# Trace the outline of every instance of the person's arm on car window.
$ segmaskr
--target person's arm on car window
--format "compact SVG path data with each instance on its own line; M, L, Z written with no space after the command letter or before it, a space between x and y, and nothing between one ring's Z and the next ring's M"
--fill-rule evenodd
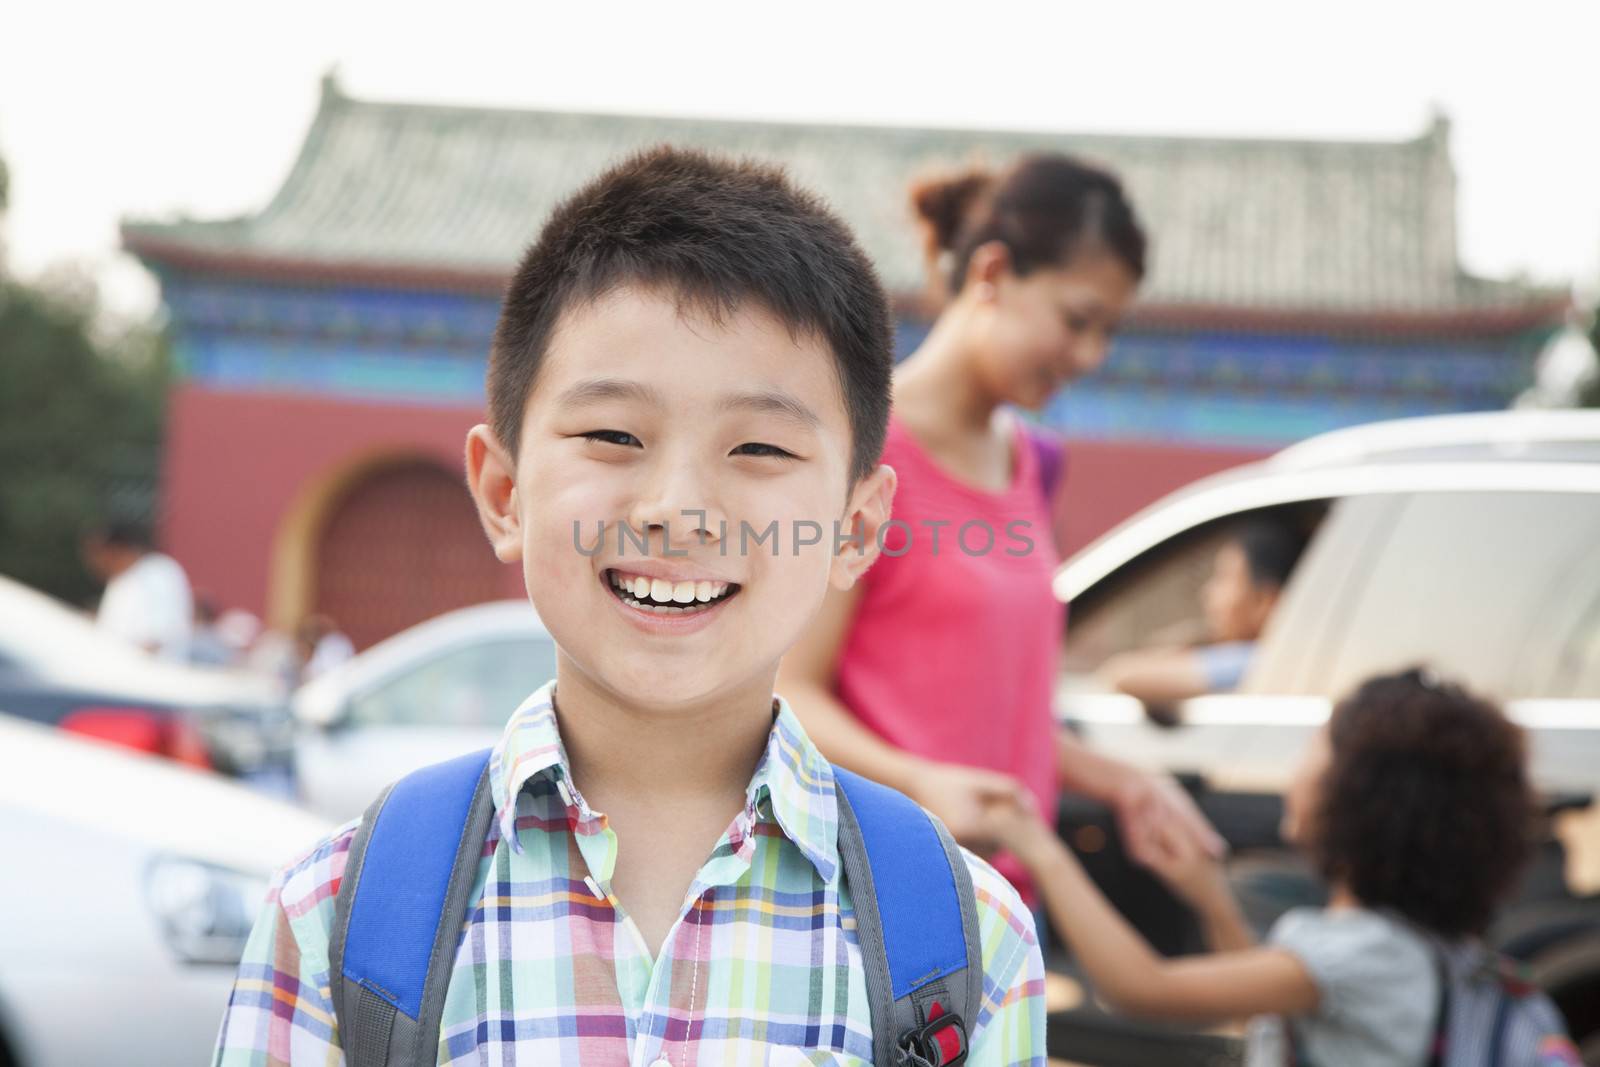
M1095 673L1108 688L1136 698L1149 705L1169 705L1208 693L1210 688L1207 676L1200 658L1192 648L1171 647L1134 650L1112 656Z

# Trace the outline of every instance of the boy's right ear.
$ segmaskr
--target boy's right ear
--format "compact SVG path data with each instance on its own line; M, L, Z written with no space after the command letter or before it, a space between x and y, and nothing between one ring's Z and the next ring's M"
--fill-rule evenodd
M508 452L486 424L473 426L467 437L465 462L469 490L474 500L482 526L499 560L508 563L520 561L522 551L522 538L515 466Z
M838 589L850 589L878 557L885 525L890 519L893 498L897 482L897 473L887 464L881 464L857 484L853 491L840 527L860 540L846 542L836 547L830 574L831 583Z

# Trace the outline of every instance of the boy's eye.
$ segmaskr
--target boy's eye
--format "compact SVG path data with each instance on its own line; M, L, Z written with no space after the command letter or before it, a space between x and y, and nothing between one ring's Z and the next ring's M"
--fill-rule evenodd
M733 450L733 454L780 458L787 459L796 458L794 454L777 446L756 442L751 442L739 445Z
M618 445L626 447L642 447L641 442L631 434L622 431L610 430L596 430L583 433L578 435L587 440Z

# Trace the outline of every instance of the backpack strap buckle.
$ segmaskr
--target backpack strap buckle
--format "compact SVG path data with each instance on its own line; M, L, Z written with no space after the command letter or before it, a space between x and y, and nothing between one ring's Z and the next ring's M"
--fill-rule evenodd
M962 1017L952 1012L930 1017L927 1022L903 1035L900 1041L901 1047L908 1055L908 1062L923 1067L955 1067L965 1062L968 1054L968 1037Z

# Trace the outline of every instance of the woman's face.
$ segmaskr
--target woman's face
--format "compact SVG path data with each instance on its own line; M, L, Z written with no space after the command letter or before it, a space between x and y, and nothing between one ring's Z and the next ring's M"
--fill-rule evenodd
M1034 410L1042 408L1062 385L1098 369L1104 361L1111 338L1139 282L1120 258L1106 252L1085 252L1063 266L1037 269L1020 278L1003 265L991 271L992 280L968 282L983 287L980 305L984 313L978 324L978 370L990 392L1000 400Z

